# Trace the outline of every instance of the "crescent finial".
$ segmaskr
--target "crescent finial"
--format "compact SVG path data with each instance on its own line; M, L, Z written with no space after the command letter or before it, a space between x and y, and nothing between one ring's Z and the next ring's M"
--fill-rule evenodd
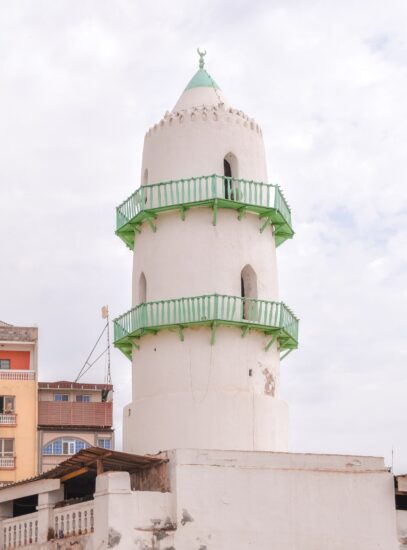
M199 48L197 48L197 52L199 56L199 68L202 69L204 68L204 56L206 56L206 50L201 52Z

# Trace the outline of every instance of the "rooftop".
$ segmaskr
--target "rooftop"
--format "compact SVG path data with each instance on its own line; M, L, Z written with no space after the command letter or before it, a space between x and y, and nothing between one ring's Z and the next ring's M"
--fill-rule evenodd
M67 480L83 474L92 474L95 476L101 472L116 471L126 471L130 473L134 473L168 462L168 458L161 456L138 455L115 451L107 450L97 447L92 447L82 450L61 463L53 469L34 477L23 480L1 487L0 488L0 502L4 501L1 495L2 491L9 491L15 486L27 484L37 481L47 479L61 479L61 481Z
M79 383L67 381L56 381L54 382L38 382L38 389L53 389L76 390L85 390L89 391L94 390L105 390L109 391L113 390L113 384L105 384L83 383Z
M33 342L37 341L38 337L38 327L22 327L16 326L0 321L0 341L15 342Z

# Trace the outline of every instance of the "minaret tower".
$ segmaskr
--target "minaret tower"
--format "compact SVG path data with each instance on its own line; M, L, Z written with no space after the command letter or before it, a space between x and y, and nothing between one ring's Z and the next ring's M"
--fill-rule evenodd
M297 347L298 320L284 303L278 301L276 247L293 235L290 210L279 187L268 183L266 161L261 129L255 121L231 106L219 87L204 67L204 53L199 52L199 68L175 105L145 136L140 187L117 208L117 234L133 251L132 309L115 320L115 345L132 360L132 403L124 409L124 450L140 454L178 448L233 450L282 451L287 450L288 430L288 406L279 397L279 372L281 358Z

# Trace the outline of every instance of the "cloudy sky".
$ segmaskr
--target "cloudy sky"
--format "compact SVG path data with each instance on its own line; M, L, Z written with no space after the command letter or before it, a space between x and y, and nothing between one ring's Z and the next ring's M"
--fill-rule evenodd
M296 236L278 250L281 295L301 319L301 347L282 363L282 394L291 406L291 448L295 451L384 455L389 466L393 447L395 471L407 471L407 307L407 204L406 200L407 110L407 3L403 0L251 0L148 2L132 0L0 0L0 319L13 324L37 324L40 329L40 376L42 380L73 379L103 327L99 307L108 302L113 317L129 309L131 297L131 254L114 234L115 207L139 185L143 133L173 106L197 66L196 46L208 49L207 68L233 104L260 122L266 142L270 181L281 184L292 208ZM130 363L115 350L112 354L116 428L121 440L121 407L130 400ZM83 380L102 381L105 367L103 360Z

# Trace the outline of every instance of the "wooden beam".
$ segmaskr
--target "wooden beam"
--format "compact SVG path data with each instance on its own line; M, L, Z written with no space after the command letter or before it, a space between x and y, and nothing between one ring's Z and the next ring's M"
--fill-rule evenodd
M272 220L270 216L268 217L267 217L265 221L261 227L260 230L261 234L265 230L268 225L272 224Z
M280 361L282 361L287 355L293 351L293 349L289 349L284 352L286 353L283 353L280 357Z
M84 474L88 472L89 470L89 468L85 467L83 467L79 469L69 473L61 477L59 481L64 482L68 480Z
M213 208L213 212L212 225L215 226L216 226L217 220L217 213L218 203L217 199L215 199L213 205L212 210Z
M155 232L157 231L157 228L153 220L154 220L156 216L151 215L146 213L146 218L145 218L151 229Z
M101 475L102 474L104 470L103 467L103 463L102 459L97 459L96 461L96 465L97 475Z
M275 341L277 337L277 334L274 334L271 339L267 344L265 348L265 349L267 352Z
M238 220L241 221L241 219L245 216L246 212L246 207L242 207L238 209Z

